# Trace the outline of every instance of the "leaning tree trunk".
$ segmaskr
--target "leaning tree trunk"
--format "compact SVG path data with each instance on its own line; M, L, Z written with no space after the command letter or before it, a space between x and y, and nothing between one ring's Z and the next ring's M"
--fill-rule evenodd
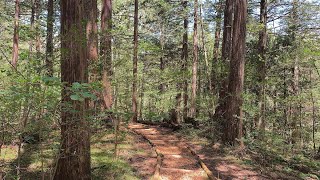
M132 122L137 122L138 111L137 106L137 73L138 49L138 0L135 0L134 3L135 8L134 13L134 45L133 64L133 74L132 93L132 112L133 110Z
M198 1L196 0L194 2L194 23L193 46L193 57L192 76L192 85L191 98L190 117L194 118L196 115L196 100L197 82L197 73L198 55L198 28L197 24L198 16L197 12L198 10Z
M55 180L59 180L63 179L67 180L82 179L91 179L90 156L90 145L89 126L86 114L88 107L88 100L73 100L69 97L72 93L70 89L74 83L88 83L87 65L88 53L86 39L86 24L83 22L87 22L89 16L83 12L85 12L85 7L92 3L92 1L65 0L61 2L61 81L65 84L62 90L62 94L61 129L61 150L57 164L57 168L54 177Z
M226 123L224 133L224 143L234 145L242 138L242 101L243 103L242 95L244 80L245 51L246 30L247 0L235 0L233 29L232 48L232 52L230 64L230 69L228 91L228 95L226 107L226 113L225 115L226 119Z
M109 110L112 106L113 102L112 92L113 94L111 83L111 77L113 73L112 68L112 48L111 43L112 35L111 30L112 32L112 0L103 0L103 3L101 17L101 29L102 33L101 44L101 55L103 62L103 70L102 74L103 88L103 92L102 94L104 102L104 108Z
M17 68L18 56L18 52L19 36L19 32L18 34L19 28L19 15L20 11L19 6L20 6L20 2L21 1L17 0L15 2L15 13L14 26L13 43L13 49L11 65L16 69Z

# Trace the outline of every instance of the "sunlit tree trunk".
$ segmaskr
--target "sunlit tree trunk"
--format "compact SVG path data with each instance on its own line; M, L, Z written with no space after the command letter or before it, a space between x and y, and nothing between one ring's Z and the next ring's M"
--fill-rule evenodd
M111 108L113 103L113 99L112 95L113 93L111 83L111 77L113 73L112 68L112 46L111 42L112 36L112 0L103 0L101 16L101 30L102 34L101 41L101 51L100 53L102 58L103 64L102 80L103 82L103 90L104 108L109 109Z
M20 6L20 2L21 1L17 0L15 2L15 11L14 26L13 43L13 48L12 57L11 66L12 64L13 68L17 68L18 57L18 53L19 35L19 15L20 11L19 6Z

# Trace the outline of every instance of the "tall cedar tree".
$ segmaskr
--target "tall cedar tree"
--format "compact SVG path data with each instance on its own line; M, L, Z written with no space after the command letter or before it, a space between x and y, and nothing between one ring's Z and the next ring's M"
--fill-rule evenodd
M132 92L132 107L133 115L132 120L133 122L137 122L138 109L137 108L137 70L138 52L138 0L135 0L134 3L134 41L134 45L133 64L133 73Z
M292 23L289 28L291 39L295 51L297 48L297 36L299 24L298 14L299 0L293 0L292 4L291 17L291 23ZM300 131L297 126L299 117L299 106L301 106L298 101L299 100L295 100L293 101L292 110L292 122L291 124L293 132L292 131L291 142L292 144L296 144L298 140ZM299 95L299 60L296 54L293 55L294 62L292 70L292 74L293 74L292 78L292 82L291 86L292 90L292 94L298 99Z
M233 12L233 0L226 0L225 8L224 13L224 27L223 31L222 52L222 62L223 66L227 66L228 63L231 58L232 38L232 32ZM224 119L226 102L227 92L228 79L225 77L227 77L224 73L221 77L221 80L219 92L218 106L216 107L215 112L214 119L221 121L221 125L223 126L224 122L222 122L222 119ZM225 70L224 68L223 71Z
M193 46L193 56L192 75L192 83L191 100L190 115L193 119L196 115L196 104L197 78L197 73L198 55L198 28L197 24L198 16L197 12L198 10L198 1L196 0L194 2L194 23Z
M53 76L53 47L54 49L53 40L53 34L54 16L54 1L52 0L48 0L47 11L48 11L47 16L47 25L46 44L46 61L45 59L47 74L49 76Z
M101 17L101 29L102 33L101 44L101 56L103 60L103 71L102 75L103 87L103 91L104 107L109 110L112 106L113 102L112 91L111 82L110 82L112 74L113 74L112 69L112 54L111 56L112 50L111 42L112 36L111 32L112 28L112 0L103 0L102 10Z
M242 136L242 102L243 104L242 96L244 80L245 51L246 29L247 7L247 0L235 0L234 11L233 31L232 40L232 53L230 63L230 68L228 90L228 94L226 106L226 113L225 115L226 119L226 123L224 133L224 142L227 144L235 145Z
M182 71L186 74L188 66L188 14L187 9L188 1L186 0L184 0L182 3L184 11L184 17L183 24L184 28L183 39L183 44L181 60L182 58ZM187 113L188 109L187 104L188 106L188 82L184 74L183 89L183 117L187 117Z
M62 92L62 100L63 106L61 114L61 150L56 171L54 175L54 180L59 180L63 179L67 180L82 179L91 179L90 156L90 143L89 126L86 114L88 107L88 100L82 101L73 101L70 97L71 93L70 88L74 83L88 83L88 77L87 72L88 68L87 61L89 57L86 40L86 24L83 22L88 22L89 18L85 10L85 6L94 7L91 5L92 0L83 1L73 0L65 0L61 2L61 80L64 84Z
M20 2L21 1L17 0L15 2L15 11L14 26L13 43L13 48L12 59L11 66L12 64L13 68L17 68L18 57L18 53L19 35L19 15L20 11L19 6L20 6Z

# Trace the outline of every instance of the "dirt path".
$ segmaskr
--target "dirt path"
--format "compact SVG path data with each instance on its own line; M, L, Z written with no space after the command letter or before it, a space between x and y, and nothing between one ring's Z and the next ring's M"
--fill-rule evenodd
M128 127L145 138L152 146L154 150L157 154L157 163L154 174L153 179L174 180L187 180L191 179L198 180L204 180L209 179L206 172L203 170L195 156L190 152L186 146L186 143L173 134L172 134L171 130L157 126L152 126L140 124L132 124Z

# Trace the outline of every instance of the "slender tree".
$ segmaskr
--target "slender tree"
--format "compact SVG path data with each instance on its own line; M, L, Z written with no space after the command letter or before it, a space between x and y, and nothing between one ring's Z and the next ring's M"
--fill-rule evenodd
M55 18L54 17L54 0L48 0L47 11L47 22L46 47L46 60L45 60L47 75L49 76L53 76L53 51L54 47L53 42L53 27Z
M102 78L104 90L103 89L103 94L104 104L106 109L110 109L111 108L113 103L112 90L111 84L110 80L113 73L112 66L112 46L111 42L112 36L112 0L103 0L101 18L101 29L102 33L101 44L101 56L103 60L103 69Z
M137 68L138 62L137 64L138 58L138 0L135 0L134 3L134 40L133 38L134 44L133 63L133 73L132 92L132 107L133 115L132 120L133 122L137 122L137 117L138 113L137 104Z
M184 17L183 24L184 28L183 39L183 45L181 58L182 60L182 70L184 73L183 86L182 84L183 94L183 113L182 118L187 117L188 107L188 82L185 76L186 72L188 68L188 17L187 6L188 2L187 0L183 0L182 4L184 11Z
M193 57L192 76L192 84L191 99L190 116L194 118L196 115L196 100L197 82L197 73L198 55L198 28L197 24L198 16L198 1L196 0L194 2L194 27L193 32L194 30L193 39Z
M265 103L264 99L265 95L265 86L266 66L266 60L267 40L267 0L261 0L260 3L260 22L263 27L260 31L259 33L259 37L258 48L259 53L258 72L257 71L258 79L258 88L257 93L259 104L259 112L257 116L255 117L256 119L256 123L258 130L264 131L265 127Z
M210 88L213 94L215 93L216 86L217 82L216 83L217 75L216 70L217 66L216 66L219 59L219 53L220 41L221 27L223 8L223 0L220 0L216 5L217 17L216 15L215 26L215 35L213 53L213 59L211 67L211 80L210 84L211 86Z
M57 164L57 168L54 175L54 180L59 180L64 179L68 180L79 179L91 179L90 156L90 145L89 126L86 114L88 107L88 100L72 100L70 97L71 93L70 88L76 83L84 83L88 82L88 76L87 72L88 68L87 60L89 58L86 40L86 22L90 22L85 10L86 5L92 7L91 0L84 1L72 0L61 1L61 80L64 84L62 91L62 103L63 105L61 113L61 152Z
M235 0L233 29L232 48L232 52L230 64L230 69L228 90L228 94L226 106L226 123L224 132L225 134L224 139L224 143L233 145L236 144L237 140L242 138L242 101L242 95L244 79L245 51L246 29L247 5L247 0Z
M112 0L103 0L102 3L101 22L102 39L101 42L101 56L103 57L105 65L105 69L109 77L113 74L112 61L112 46L111 42L112 38L112 32L111 34L112 28Z
M18 52L19 46L18 48L19 40L19 15L20 11L19 6L20 6L20 2L19 0L15 0L15 11L14 26L13 43L13 47L12 60L11 65L15 68L17 68L18 56Z
M297 51L298 47L297 36L299 24L298 14L299 0L293 0L292 3L292 8L290 17L291 23L289 27L289 31L291 38L291 39L293 46L293 51ZM292 93L295 97L299 97L299 90L300 92L299 83L299 59L296 52L293 53L293 57L294 63L293 61L292 76L292 83L291 85ZM291 125L293 131L291 137L291 143L295 145L298 140L299 134L300 133L297 127L299 116L299 105L298 100L294 100L291 109L292 107L292 121Z

